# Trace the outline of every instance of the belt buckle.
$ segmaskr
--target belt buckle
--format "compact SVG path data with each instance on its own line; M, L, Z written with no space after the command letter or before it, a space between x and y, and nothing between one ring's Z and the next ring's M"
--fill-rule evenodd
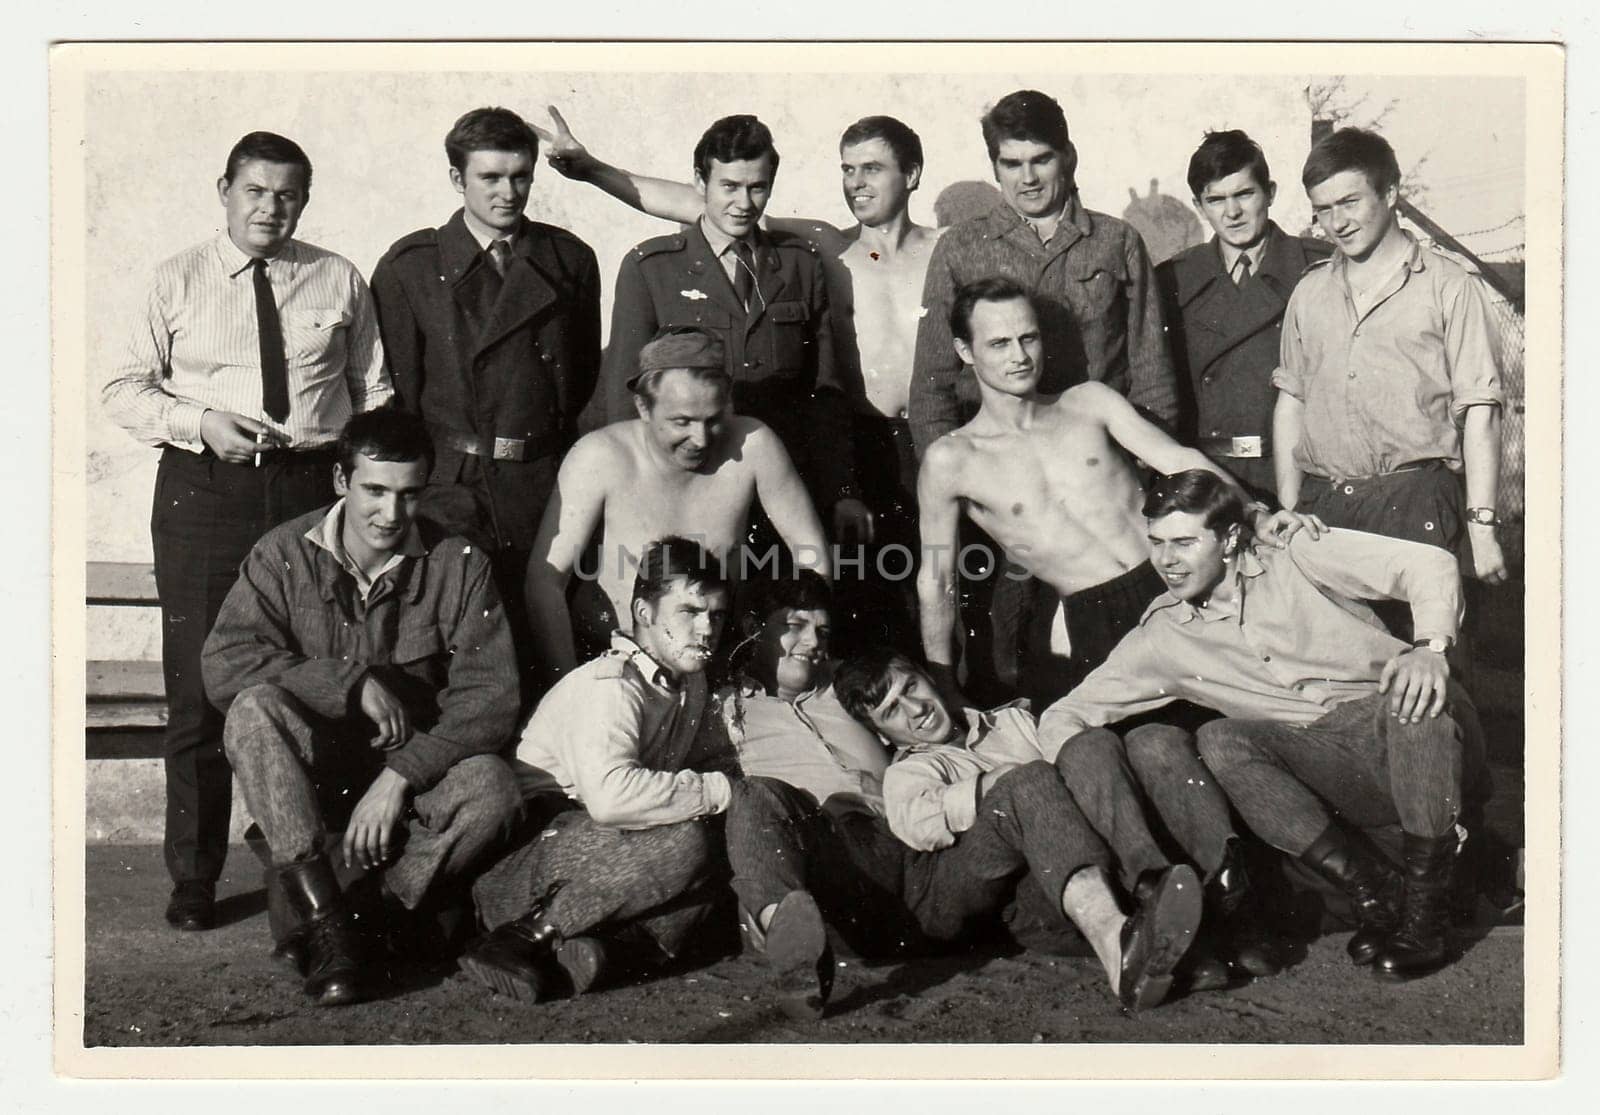
M1258 434L1247 436L1235 436L1231 438L1231 456L1238 458L1260 458L1262 454L1261 438Z
M518 461L522 459L526 439L518 439L495 437L493 447L492 458L496 460L507 460Z

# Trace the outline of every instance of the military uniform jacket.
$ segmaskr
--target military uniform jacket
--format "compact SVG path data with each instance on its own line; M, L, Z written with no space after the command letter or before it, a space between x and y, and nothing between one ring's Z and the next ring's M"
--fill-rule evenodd
M639 350L662 328L691 325L721 338L729 371L734 383L734 410L764 422L778 434L821 509L854 490L848 397L836 360L827 295L820 258L810 241L786 233L760 232L754 244L756 287L748 313L697 224L684 231L643 241L623 258L615 287L612 324L603 373L608 421L638 417L626 380L636 373Z
M590 246L563 228L524 220L515 237L505 279L499 277L458 211L443 228L419 230L399 240L376 266L372 287L388 364L401 407L423 415L441 442L431 483L452 484L462 478L465 454L442 443L442 430L478 439L481 462L493 461L492 469L470 471L480 485L488 475L514 488L517 462L493 459L495 438L523 440L523 462L542 463L538 473L553 473L552 461L575 440L577 419L594 390L600 359L600 300L597 262ZM508 490L494 499L500 544L528 548L542 511Z
M1253 277L1239 288L1224 269L1221 248L1216 240L1191 247L1159 265L1156 272L1173 359L1178 369L1182 403L1180 437L1192 445L1197 439L1242 436L1270 438L1276 394L1270 380L1279 360L1280 335L1289 296L1306 268L1332 254L1332 245L1312 238L1289 236L1271 222ZM1222 460L1224 467L1251 475L1240 477L1259 487L1273 488L1269 444L1261 460L1243 458Z

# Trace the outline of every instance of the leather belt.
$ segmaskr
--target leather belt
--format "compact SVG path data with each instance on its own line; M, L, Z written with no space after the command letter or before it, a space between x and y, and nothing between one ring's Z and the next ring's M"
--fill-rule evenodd
M1231 437L1201 438L1198 445L1204 453L1211 457L1244 458L1260 459L1270 451L1270 442L1268 438L1260 435L1244 435Z
M446 448L471 455L500 460L521 462L529 459L527 440L501 437L484 437L443 427L430 425L430 432L438 448Z

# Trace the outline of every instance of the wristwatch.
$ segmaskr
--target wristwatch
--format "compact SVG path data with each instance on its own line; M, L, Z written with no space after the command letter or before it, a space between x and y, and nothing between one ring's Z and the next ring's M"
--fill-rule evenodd
M1441 654L1446 654L1451 646L1451 640L1447 638L1436 637L1425 639L1418 639L1412 642L1413 648L1429 650Z
M1466 517L1469 522L1475 524L1493 526L1498 525L1499 520L1495 509L1486 507L1467 508Z

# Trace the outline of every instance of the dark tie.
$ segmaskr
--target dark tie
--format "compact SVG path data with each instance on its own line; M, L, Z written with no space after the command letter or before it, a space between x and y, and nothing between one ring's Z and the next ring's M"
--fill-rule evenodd
M267 271L267 260L255 259L251 261L257 316L262 383L262 408L268 417L280 423L289 417L289 396L284 348L279 316Z
M736 260L735 275L735 290L741 302L748 311L754 287L754 260L752 250L749 244L742 240L736 240L735 245Z
M496 272L503 278L509 265L510 253L510 247L507 241L503 239L495 239L489 246L489 255L490 261Z
M1235 271L1235 278L1236 286L1241 287L1247 282L1251 274L1251 265L1249 255L1241 254L1236 264Z

